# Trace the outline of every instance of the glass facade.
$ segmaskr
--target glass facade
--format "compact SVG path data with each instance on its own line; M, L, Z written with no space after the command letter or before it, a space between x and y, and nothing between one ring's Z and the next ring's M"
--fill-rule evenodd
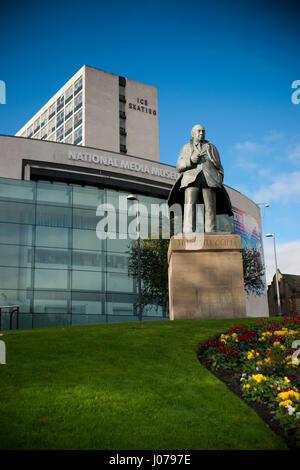
M112 204L118 209L118 195L126 196L130 194L110 189L57 183L16 180L0 178L0 305L20 305L20 328L31 328L104 322L137 320L137 284L134 279L128 276L128 247L130 240L118 238L118 231L115 239L100 240L96 235L96 226L100 219L96 214L97 205L106 202ZM144 308L143 316L146 320L167 318L165 312L152 306ZM164 202L161 198L139 195L140 202L150 208L150 204ZM2 329L9 329L9 314L2 313Z

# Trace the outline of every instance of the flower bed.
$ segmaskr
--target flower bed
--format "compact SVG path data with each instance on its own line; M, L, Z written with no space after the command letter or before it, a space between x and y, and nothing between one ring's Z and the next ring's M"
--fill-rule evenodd
M300 317L284 317L277 321L266 319L259 319L254 326L249 329L243 326L236 325L221 335L215 340L209 340L201 347L200 354L202 362L209 368L215 371L222 370L230 370L239 375L242 395L247 401L267 405L278 420L287 435L292 437L300 445L300 374L299 357L297 357L297 350L300 346ZM299 343L295 343L298 339Z

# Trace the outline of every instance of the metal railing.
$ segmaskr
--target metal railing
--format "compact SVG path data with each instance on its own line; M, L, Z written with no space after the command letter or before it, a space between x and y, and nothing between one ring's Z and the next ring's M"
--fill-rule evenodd
M10 313L10 331L12 328L12 321L14 313L16 313L17 317L17 319L16 328L19 329L19 305L10 305L4 306L0 305L0 331L1 329L2 311L4 309L12 309Z

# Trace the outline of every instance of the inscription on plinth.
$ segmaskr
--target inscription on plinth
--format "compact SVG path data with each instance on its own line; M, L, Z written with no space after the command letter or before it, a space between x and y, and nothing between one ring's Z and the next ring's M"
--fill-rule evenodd
M201 239L182 238L182 239L171 238L168 252L169 264L169 291L170 319L213 318L236 318L246 316L245 298L241 249L241 240L239 235L204 234Z

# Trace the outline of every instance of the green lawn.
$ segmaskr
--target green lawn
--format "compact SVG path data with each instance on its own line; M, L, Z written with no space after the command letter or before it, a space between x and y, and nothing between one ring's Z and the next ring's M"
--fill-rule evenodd
M236 323L250 324L254 320L245 319L241 320L226 320L170 321L118 323L5 332L0 339L5 341L7 352L7 365L0 365L0 449L182 449L286 449L285 445L256 414L199 363L196 354L197 345L216 335Z

